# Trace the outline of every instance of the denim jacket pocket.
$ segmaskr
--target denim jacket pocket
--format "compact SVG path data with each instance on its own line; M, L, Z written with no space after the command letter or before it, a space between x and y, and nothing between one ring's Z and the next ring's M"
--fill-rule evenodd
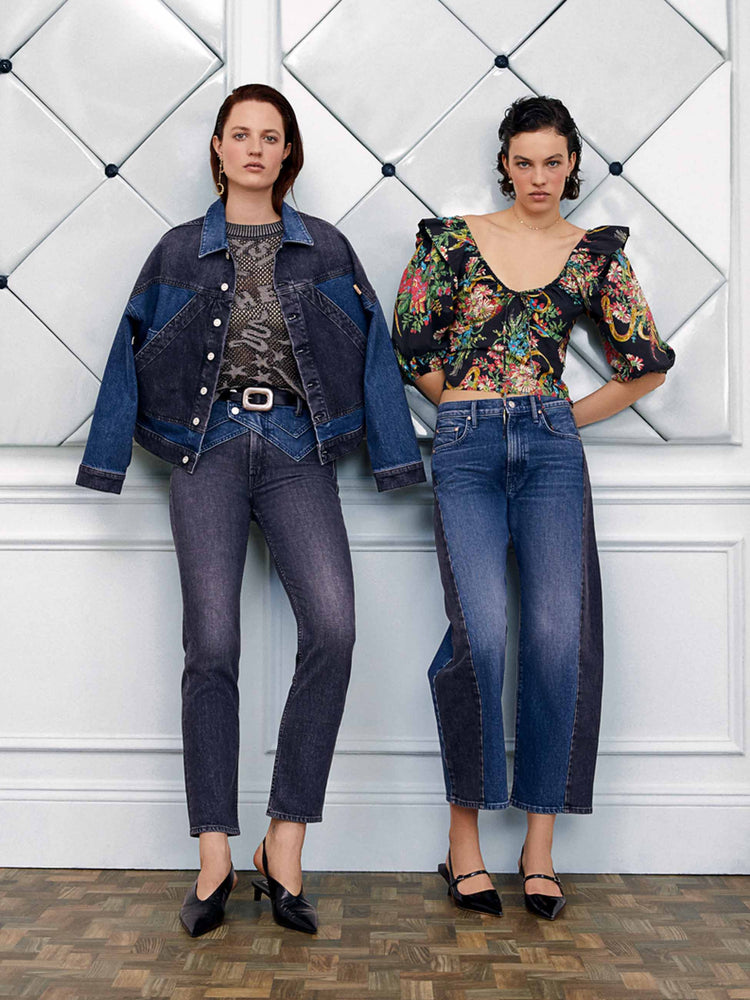
M208 300L197 293L162 327L156 331L149 329L145 343L136 353L134 357L136 371L140 372L158 356L184 329L196 316L208 306Z
M365 354L367 340L366 336L359 328L356 323L342 307L318 289L314 284L303 290L302 294L306 296L337 328L342 333L349 339L355 348L363 355Z

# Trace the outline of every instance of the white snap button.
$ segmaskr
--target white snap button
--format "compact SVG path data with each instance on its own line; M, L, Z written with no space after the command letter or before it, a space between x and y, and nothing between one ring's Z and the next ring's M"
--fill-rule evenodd
M189 456L185 455L184 457L183 455L182 462L183 464L187 464L189 460Z
M512 400L508 402L508 406L511 408L512 408L516 405L515 404Z
M234 415L238 415L240 411L238 407L237 408L236 406L231 408L231 413Z
M215 356L214 352L209 352L207 355L207 360L211 361L214 360Z
M225 253L225 255L226 259L230 259L230 254L227 250Z
M200 421L200 418L196 417L194 417L192 422L195 426L199 425Z
M200 394L203 395L207 394L208 390L206 386L200 388Z
M213 319L213 324L216 328L217 327L221 326L222 321L218 318Z
M226 291L230 288L229 287L228 283L225 282L221 284L220 288L222 291Z

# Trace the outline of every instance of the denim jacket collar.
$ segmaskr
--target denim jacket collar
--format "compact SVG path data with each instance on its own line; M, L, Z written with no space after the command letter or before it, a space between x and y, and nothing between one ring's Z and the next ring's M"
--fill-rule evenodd
M204 219L198 256L201 258L216 251L228 249L225 208L221 198L217 198L210 206L207 211ZM312 246L314 242L298 212L285 202L282 202L282 216L283 228L282 243L293 242L306 244Z

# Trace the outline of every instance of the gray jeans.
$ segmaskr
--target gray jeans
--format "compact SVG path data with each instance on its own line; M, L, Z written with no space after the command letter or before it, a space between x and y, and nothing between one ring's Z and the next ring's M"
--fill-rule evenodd
M348 685L355 634L351 557L338 494L335 466L321 464L314 450L297 462L253 430L206 451L192 475L175 466L170 479L170 516L182 587L185 664L182 682L182 722L185 777L191 836L212 830L238 835L237 788L239 743L238 670L240 651L240 593L251 519L257 520L298 622L298 648L295 672L281 720L267 815L300 822L320 822L326 785Z

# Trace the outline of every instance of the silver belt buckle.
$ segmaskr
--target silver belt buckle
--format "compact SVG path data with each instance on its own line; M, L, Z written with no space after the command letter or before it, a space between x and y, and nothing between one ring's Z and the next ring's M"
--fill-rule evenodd
M245 410L262 411L266 411L271 409L273 405L273 390L266 387L248 387L243 390L242 401L242 405ZM249 398L259 394L264 394L266 398L264 402L260 403L252 403Z

